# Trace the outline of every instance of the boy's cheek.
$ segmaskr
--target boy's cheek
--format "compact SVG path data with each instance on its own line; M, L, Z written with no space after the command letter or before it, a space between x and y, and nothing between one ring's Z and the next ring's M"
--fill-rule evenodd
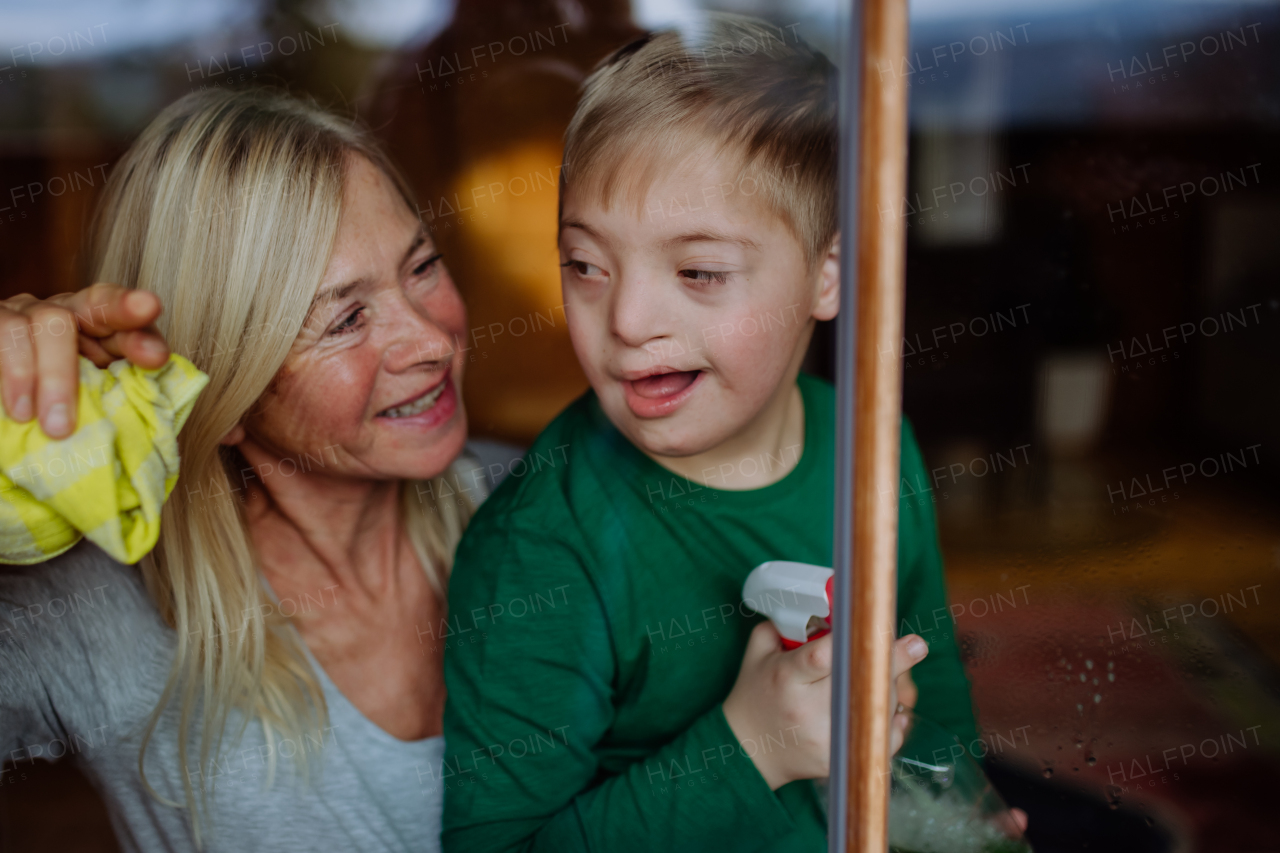
M588 306L575 305L566 292L565 296L567 325L571 343L577 358L592 385L596 386L596 377L602 375L607 342L603 340L600 331L606 328L603 324L603 320L593 317Z
M717 352L732 353L735 360L750 358L752 352L771 355L757 355L756 358L789 358L809 323L812 298L803 282L798 282L795 287L787 288L786 292L773 292L767 301L757 300L736 306L732 311L709 312L698 320L697 336L707 348Z
M761 405L773 392L786 373L799 342L797 327L777 328L767 331L745 324L740 319L731 330L727 321L718 327L715 334L705 339L705 359L725 393L743 401L753 401Z
M602 334L588 322L583 322L583 316L581 312L569 315L569 330L571 343L576 357L589 383L603 402L616 390L621 401L621 391L616 387L617 383L611 380L606 369L610 351L610 345L606 334Z

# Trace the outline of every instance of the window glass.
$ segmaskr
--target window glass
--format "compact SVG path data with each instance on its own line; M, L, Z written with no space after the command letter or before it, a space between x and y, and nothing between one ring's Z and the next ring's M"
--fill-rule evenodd
M903 368L903 410L922 455L900 491L904 546L930 566L936 529L947 598L900 614L900 633L918 633L940 652L954 647L970 684L972 713L923 674L919 712L958 738L1008 804L1027 812L1035 850L1200 851L1266 849L1275 832L1267 797L1280 764L1280 615L1280 519L1274 486L1280 442L1280 243L1275 151L1280 150L1280 5L1272 1L917 0L907 55L867 73L905 81L911 101L906 194L880 220L900 219L907 232L905 336L888 354ZM379 0L375 2L108 2L11 5L0 13L0 298L26 292L42 298L86 286L89 219L113 165L164 106L193 91L275 85L362 120L382 143L414 191L418 217L443 253L470 317L458 343L471 436L525 447L589 386L570 337L557 240L564 135L587 75L608 54L656 29L696 34L713 11L761 17L783 43L802 39L841 66L849 4L835 0L700 2L689 0ZM10 756L0 779L0 849L116 849L101 796L69 760L48 764L30 751ZM737 490L739 469L649 483L650 514L698 512L704 497ZM819 381L835 379L834 328L818 321L803 369ZM671 628L684 609L646 624L651 657L698 654ZM725 597L698 598L685 609L694 617L727 604L739 626L756 617ZM670 798L681 789L669 766L649 775L647 796ZM739 537L753 537L765 504L744 510ZM754 334L740 317L703 335ZM831 495L814 497L814 517L830 518ZM830 563L826 540L800 562ZM697 209L671 199L663 218ZM833 418L812 427L830 438Z

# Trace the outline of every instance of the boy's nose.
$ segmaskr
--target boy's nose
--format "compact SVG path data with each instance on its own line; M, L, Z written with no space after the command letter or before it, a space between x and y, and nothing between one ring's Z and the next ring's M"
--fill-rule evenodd
M664 290L654 282L643 279L623 280L615 287L610 312L610 332L628 347L640 347L649 341L667 336L670 332L668 326L670 306L664 304Z

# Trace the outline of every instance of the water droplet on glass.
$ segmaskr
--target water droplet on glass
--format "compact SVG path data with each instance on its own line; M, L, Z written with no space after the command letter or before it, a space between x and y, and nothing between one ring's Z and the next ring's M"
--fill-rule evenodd
M1095 766L1097 762L1096 756L1092 755L1088 755L1086 758L1086 763L1090 766Z
M1079 677L1081 682L1085 682L1086 680L1086 674L1082 672Z
M1095 694L1093 698L1094 703L1100 703L1102 698L1100 694Z
M1093 664L1092 660L1088 659L1087 658L1085 662L1086 668L1091 669L1093 668Z
M1108 675L1108 681L1110 682L1114 682L1115 680L1115 673L1113 672L1109 672Z
M1043 771L1043 776L1047 779L1052 777L1053 773L1053 767L1046 767Z
M1150 816L1146 816L1144 819L1148 826L1154 826L1156 821Z
M1110 809L1119 809L1121 789L1117 786L1113 785L1108 785L1105 790L1106 798L1108 805Z

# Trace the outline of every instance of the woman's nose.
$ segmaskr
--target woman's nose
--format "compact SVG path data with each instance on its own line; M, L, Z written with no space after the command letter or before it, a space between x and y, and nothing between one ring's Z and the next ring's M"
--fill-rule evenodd
M450 330L453 325L465 326L465 321L459 324L447 323L433 316L431 310L405 299L402 304L395 305L387 320L386 336L387 346L385 361L387 369L393 372L409 369L420 364L448 361L465 344L457 340Z

